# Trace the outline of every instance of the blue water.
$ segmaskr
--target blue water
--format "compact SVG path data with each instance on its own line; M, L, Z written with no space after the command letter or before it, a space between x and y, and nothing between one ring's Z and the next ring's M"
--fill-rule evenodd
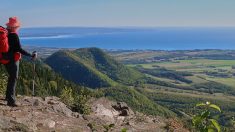
M24 45L34 46L49 47L70 48L93 47L97 47L107 49L137 49L174 50L197 49L235 49L235 28L83 28L76 27L72 28L27 28L21 29L20 33L21 43Z

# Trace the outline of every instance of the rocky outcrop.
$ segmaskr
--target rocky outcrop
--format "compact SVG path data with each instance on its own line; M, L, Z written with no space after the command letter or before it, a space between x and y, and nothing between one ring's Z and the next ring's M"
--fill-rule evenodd
M114 103L112 106L115 110L119 112L119 116L129 116L134 115L134 112L129 108L125 102L116 102L118 103Z
M43 99L44 98L36 97L25 97L21 96L23 97L17 97L17 101L19 105L18 107L9 107L7 106L5 101L4 100L0 100L0 131L46 131L44 132L51 131L90 131L90 128L86 126L88 122L83 120L82 118L79 118L78 113L73 112L69 109L66 106L66 105L59 101L59 98L55 97L47 97Z
M76 131L87 132L95 131L99 132L108 131L116 131L118 132L127 130L131 132L136 131L150 131L157 132L166 131L165 127L169 124L166 119L159 117L152 117L139 113L135 113L128 107L126 103L122 102L114 102L104 98L97 99L93 99L89 102L92 110L91 114L87 115L82 115L78 113L71 111L65 104L61 102L59 98L55 97L48 97L44 98L38 97L31 97L21 96L17 97L17 101L20 106L18 107L11 107L7 106L1 95L0 98L0 131L36 131L49 132L53 131L64 132L72 132ZM182 127L181 131L186 130Z
M91 108L93 112L89 115L84 116L87 121L89 121L90 126L93 130L102 131L107 131L107 129L111 131L119 132L122 130L127 130L131 132L146 132L144 131L153 132L162 132L167 131L166 128L169 123L168 124L168 119L163 118L158 116L148 116L141 113L137 112L134 113L131 109L126 103L122 102L117 102L111 101L105 98L98 98L100 99L95 99L90 102L90 103L92 107ZM182 132L188 131L182 127Z

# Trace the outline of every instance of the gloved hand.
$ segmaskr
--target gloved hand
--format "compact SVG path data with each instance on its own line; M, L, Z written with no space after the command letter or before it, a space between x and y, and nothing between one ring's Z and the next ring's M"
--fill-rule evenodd
M37 56L37 52L35 50L32 54L32 60L36 60Z

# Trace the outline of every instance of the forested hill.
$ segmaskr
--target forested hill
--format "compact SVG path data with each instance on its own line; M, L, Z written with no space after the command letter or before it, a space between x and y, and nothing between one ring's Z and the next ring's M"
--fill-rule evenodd
M54 71L59 73L65 78L78 84L82 86L86 86L95 89L100 89L98 90L101 94L101 96L105 96L115 100L126 102L129 105L135 110L145 113L149 114L167 116L175 116L174 112L173 112L149 99L149 98L137 91L134 87L140 85L145 81L149 81L147 77L143 74L138 71L137 70L120 63L106 53L100 49L96 48L81 48L73 51L69 50L62 50L55 53L48 57L45 61ZM150 79L150 81L157 83L153 80ZM94 92L97 94L97 91Z
M40 61L35 62L36 66L36 70L35 73L33 67L33 63L34 62L23 59L20 63L19 79L18 80L17 84L16 93L22 95L32 95L32 91L33 79L35 75L35 95L40 96L52 96L50 95L56 96L60 96L61 92L66 88L70 88L78 90L82 87L64 79L62 76L56 73L48 66L42 62ZM0 89L0 93L5 94L5 90L7 81L7 73L3 65L0 65Z
M32 83L35 74L35 95L40 97L51 96L55 96L59 97L69 106L75 111L83 113L89 112L89 108L86 103L90 97L102 97L104 96L116 100L125 102L132 107L134 111L138 111L147 114L167 116L175 116L175 114L171 111L166 108L159 105L145 96L140 93L133 88L129 88L128 86L120 86L119 84L120 80L113 80L108 76L97 70L94 74L84 74L83 78L84 77L88 76L89 78L94 79L98 78L96 81L101 84L106 83L110 85L110 87L104 89L96 90L91 90L90 88L78 85L64 78L59 74L55 72L48 65L41 61L36 61L36 72L34 73L32 61L23 59L20 64L19 77L16 90L16 95L32 95ZM3 65L0 65L0 94L4 96L5 92L7 83L7 73ZM137 80L143 76L138 72L134 71L135 74L123 75L125 73L121 73L119 78L123 80L128 84L135 83L133 78L128 77L136 74ZM93 68L96 67L90 64L99 63L92 60L87 62L80 66L83 68L90 65L88 69L88 73L92 73L89 68ZM62 62L59 66L63 66L63 61L67 61L66 59L70 60L70 58L64 58L65 60L59 57L56 61ZM72 54L69 52L61 51L54 54L54 55L59 54L63 56L67 54ZM120 64L119 68L123 68L129 71L133 70L126 67ZM127 81L125 81L129 79L133 80L131 83ZM99 76L100 77L106 78L102 80L99 80ZM75 57L78 53L73 53ZM80 68L75 67L77 71ZM85 81L80 84L85 84ZM76 72L80 75L82 73ZM67 66L71 66L68 63ZM79 50L74 51L78 52Z
M100 49L96 48L81 48L83 49L79 49L72 51L62 50L55 53L49 57L47 58L45 62L50 66L57 72L62 74L65 78L74 82L78 84L94 88L106 87L118 85L116 84L119 83L127 85L133 85L135 84L144 77L141 73L118 62Z

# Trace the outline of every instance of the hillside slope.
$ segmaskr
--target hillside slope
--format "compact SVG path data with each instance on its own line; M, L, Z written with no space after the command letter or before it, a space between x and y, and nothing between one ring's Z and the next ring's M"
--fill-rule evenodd
M94 68L90 64L73 60L71 57L67 57L63 54L71 54L66 52L56 52L63 57L59 57L55 62L59 61L61 64L57 67L62 68L68 68L65 66L69 66L69 70L78 70L71 73L79 73L79 67L72 68L67 62L71 62L72 67L74 63L78 63L78 66L82 66L80 72L86 74L83 76L85 80L78 80L83 84L88 83L93 84L93 82L96 82L102 86L105 86L102 84L108 84L113 87L103 90L103 96L107 96L113 99L125 102L132 107L134 111L142 112L147 114L151 114L165 116L175 116L174 113L165 108L158 105L153 101L150 100L146 97L142 95L134 89L131 89L127 87L118 86L120 85L114 86L118 83L114 81L106 75L99 71ZM65 94L65 96L69 98L72 96L72 102L68 100L68 103L72 108L75 107L82 111L86 108L85 104L87 97L93 96L90 94L97 94L96 92L89 89L73 83L68 81L58 74L54 72L47 65L42 62L37 62L36 65L35 81L35 85L36 95L44 97L47 96L55 96L59 97ZM20 73L19 80L17 86L17 94L24 95L32 95L32 81L34 74L33 67L32 63L28 61L22 60L20 68ZM0 66L0 72L1 76L0 81L0 93L4 95L5 91L7 78L7 74L5 71L3 66ZM75 55L71 55L73 57L77 60L82 60ZM73 101L79 97L79 102L83 102L82 104L78 104L78 101ZM62 62L65 61L68 65L60 66L66 63ZM75 74L67 74L72 76L73 78ZM105 94L109 92L113 94ZM133 96L134 96L139 98L133 98ZM95 72L91 72L92 69ZM86 76L89 74L91 76ZM80 98L82 96L85 98Z
M139 79L143 78L143 75L137 71L131 68L127 67L122 64L118 62L98 48L85 48L81 49L78 49L74 51L59 51L47 58L45 62L49 65L57 72L62 74L65 78L74 82L78 84L94 88L103 87L115 86L118 82L119 83L127 85L132 85L136 83Z
M137 85L146 78L144 74L142 74L135 69L126 66L118 62L101 50L97 48L84 48L70 51L65 50L59 51L47 58L45 62L53 69L67 79L72 81L80 85L90 87L94 89L99 88L105 88L101 89L103 96L109 97L115 100L126 102L130 106L136 111L138 111L149 114L156 115L166 116L171 117L176 115L171 111L166 108L159 105L153 101L148 99L147 97L138 92L132 87Z

